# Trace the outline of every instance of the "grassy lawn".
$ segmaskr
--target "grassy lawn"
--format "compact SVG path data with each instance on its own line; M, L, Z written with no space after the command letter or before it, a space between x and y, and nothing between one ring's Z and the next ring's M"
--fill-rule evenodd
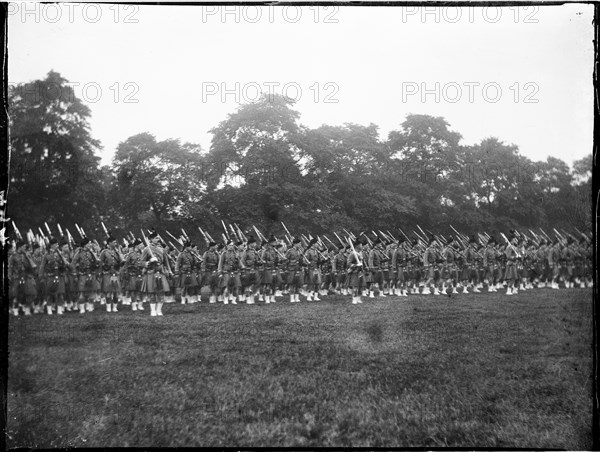
M282 300L270 305L164 305L165 317L151 318L148 311L109 313L97 310L84 316L75 314L11 318L9 328L8 447L221 446L463 446L561 448L578 450L591 449L592 289L529 290L511 298L501 294L473 294L454 297L413 296L405 298L366 299L364 305L351 305L348 297L325 297L326 301L294 304Z

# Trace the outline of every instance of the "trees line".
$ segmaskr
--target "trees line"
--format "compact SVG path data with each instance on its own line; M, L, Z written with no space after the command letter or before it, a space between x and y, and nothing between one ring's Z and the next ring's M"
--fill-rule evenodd
M26 228L45 222L78 223L93 232L102 220L116 229L133 230L143 227L196 229L195 224L216 232L222 219L244 225L255 224L270 233L280 233L281 220L302 232L317 234L342 228L372 230L398 225L410 228L419 224L435 232L449 223L464 231L506 231L511 228L556 227L591 229L591 155L574 163L573 168L553 156L537 163L520 154L518 148L491 136L472 146L461 145L461 134L452 130L444 118L411 114L385 140L379 139L378 126L347 123L340 126L325 125L314 129L303 126L291 100L273 94L241 106L213 128L210 150L175 139L159 141L149 132L133 135L120 143L110 166L100 166L99 141L93 139L88 122L92 112L74 94L61 74L51 71L44 80L9 87L9 105L11 133L11 180L7 216Z

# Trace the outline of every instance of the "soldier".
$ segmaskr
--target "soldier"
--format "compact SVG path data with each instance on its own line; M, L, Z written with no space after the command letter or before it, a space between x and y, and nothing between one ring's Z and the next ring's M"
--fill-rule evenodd
M346 283L346 265L348 253L348 246L339 249L332 261L332 270L335 280L335 291L337 294L348 295Z
M319 256L316 247L316 242L313 245L308 247L304 254L306 258L306 272L305 281L307 293L307 301L321 301L318 292L321 282L321 276L318 269L319 261Z
M303 264L305 264L304 257L301 248L301 240L295 237L292 241L292 247L287 250L285 256L288 289L290 293L290 303L300 302L299 292L304 283L304 273Z
M458 276L457 257L458 259L458 245L455 241L453 236L448 238L446 247L442 250L441 257L443 261L441 276L441 278L448 287L444 292L449 295L458 294L457 290Z
M362 304L361 294L365 283L364 274L362 249L363 245L361 241L357 240L353 243L354 249L350 254L348 258L347 263L349 286L352 291L352 304Z
M260 277L257 268L259 264L259 256L256 250L257 243L254 237L250 235L248 241L246 250L242 254L241 260L242 266L242 275L241 279L242 283L242 289L245 293L246 301L247 304L255 304L254 298L260 286Z
M278 256L275 247L277 241L274 236L270 236L266 248L261 251L260 258L262 266L262 272L261 283L262 287L261 291L264 295L264 299L266 304L273 302L275 302L274 285L277 282L275 277L276 273L276 267L278 260Z
M208 286L210 290L209 303L216 303L219 292L219 279L217 271L220 257L217 251L217 245L214 241L208 242L208 249L202 257L202 262L201 266L203 274L203 282L202 286Z
M407 289L408 272L407 271L408 251L406 247L406 242L404 238L400 237L397 242L397 246L392 255L392 264L393 272L396 276L396 280L394 284L395 288L395 295L404 297L408 296Z
M97 294L100 289L100 285L96 276L96 270L99 266L99 258L94 254L92 242L86 237L81 240L80 248L74 256L71 265L72 270L78 275L78 283L77 288L79 296L78 295L79 310L80 314L93 311L94 307L93 303Z
M496 261L497 255L495 247L496 242L494 238L491 236L486 245L483 255L483 265L485 272L484 276L484 280L488 287L488 292L497 292L496 284L497 282L495 273L496 265Z
M322 289L321 295L325 296L329 295L330 291L334 293L334 286L335 282L333 277L332 268L332 261L335 256L335 252L333 249L329 249L326 245L323 245L324 257L320 261L320 268L319 270L321 275L322 281L321 289Z
M506 295L514 295L518 293L517 286L516 288L515 284L518 278L517 267L517 262L520 256L516 247L517 243L518 243L516 238L513 238L513 243L508 243L505 250L506 262L506 269L504 277L505 281L507 281L507 290Z
M150 316L163 316L162 309L164 301L165 293L169 292L170 288L166 277L172 274L166 250L160 246L160 239L154 230L149 236L150 243L143 249L141 260L144 264L146 268L146 272L142 280L141 292L149 299L151 311Z
M45 281L37 279L36 281L37 285L37 295L34 300L33 309L33 314L43 313L43 305L45 290ZM38 274L42 261L45 251L38 242L34 242L31 246L31 257L37 269L35 277L38 278Z
M227 305L230 301L233 304L237 304L236 299L241 286L240 275L241 263L233 242L229 240L226 245L225 251L221 254L218 266L219 286L223 296L223 303Z
M77 289L76 275L73 272L70 264L73 256L70 249L69 242L62 238L59 243L59 250L63 257L64 261L69 263L67 267L63 270L65 282L65 293L64 297L65 301L65 310L71 312L76 301Z
M64 314L64 296L66 291L65 286L65 274L69 265L60 252L57 239L55 238L50 238L49 245L50 249L43 257L39 270L39 280L45 280L45 285L46 293L44 294L46 306L47 314L51 315L55 309L58 315Z
M437 252L435 248L435 239L432 235L429 240L429 244L424 253L422 262L426 277L425 285L422 294L427 295L432 293L430 289L433 289L433 295L440 295L439 291L436 285L435 276L435 269L438 257Z
M574 273L575 259L577 254L573 246L573 239L569 237L566 244L562 248L560 253L561 267L561 272L563 279L566 288L574 288Z
M384 295L391 295L395 294L396 290L396 279L395 269L392 262L394 253L398 246L397 240L391 240L386 246L384 251L384 255L386 260L384 266L383 274L384 278L384 284L383 291Z
M551 287L554 289L559 289L560 265L560 245L558 239L555 239L554 243L549 246L548 253L548 262L551 272Z
M142 260L142 253L144 246L143 242L139 239L136 238L132 244L132 249L125 258L124 267L127 277L127 281L126 290L131 300L132 311L144 310L143 303L143 297L141 292L143 277L145 270L145 266Z
M369 297L374 298L374 292L377 290L379 297L386 297L382 290L382 287L384 282L383 267L387 262L387 257L384 257L381 239L378 236L373 242L373 247L369 253L368 258L368 263L371 276L369 290Z
M197 289L198 291L198 283L195 272L200 263L194 255L191 242L187 240L183 240L183 249L177 258L175 266L175 275L178 280L178 285L181 289L181 304L190 303L196 303L198 300Z
M548 250L547 243L545 239L540 239L539 246L535 252L536 280L533 282L537 283L537 287L541 288L545 287L548 280Z
M19 239L16 244L16 252L9 257L8 262L8 272L10 283L9 287L10 297L12 301L12 312L14 316L19 316L19 307L21 307L25 315L31 315L34 303L38 296L37 285L34 275L38 267L26 251L27 243Z
M117 248L117 239L109 235L107 238L107 247L100 254L100 265L102 272L102 280L101 289L106 301L106 312L118 312L118 307L119 297L121 293L120 270L124 260Z
M420 268L422 263L419 251L419 241L414 238L411 244L407 244L406 272L408 276L407 281L407 286L411 294L419 294L418 286L420 282Z

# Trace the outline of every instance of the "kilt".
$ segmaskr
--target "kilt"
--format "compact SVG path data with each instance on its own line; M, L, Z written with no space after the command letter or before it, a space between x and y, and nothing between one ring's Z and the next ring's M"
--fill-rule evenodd
M304 283L304 271L301 269L293 271L289 271L287 272L287 276L286 283L294 287L300 287L305 284Z
M406 269L406 267L398 267L398 269L396 273L396 282L399 284L403 284L408 279L408 275Z
M385 281L394 282L396 279L396 275L394 270L392 269L386 269L384 270L383 271L383 277Z
M321 273L322 284L324 284L325 288L329 287L329 286L332 282L332 275L331 271L326 271L325 273Z
M77 276L72 274L67 274L66 276L65 274L66 282L66 291L71 293L75 293L78 289L77 284L78 283Z
M425 267L423 270L424 277L427 279L436 279L436 269L435 265L432 265Z
M504 277L505 280L516 279L518 278L517 270L517 266L513 263L507 263L506 270Z
M261 272L261 284L266 285L272 285L276 283L277 281L277 271L273 269L266 269Z
M239 272L224 272L219 281L219 288L223 289L224 288L232 289L241 287L241 283L240 276Z
M170 288L168 281L164 274L151 271L144 275L142 279L141 292L148 293L157 293L168 292Z
M349 287L354 288L359 288L364 287L366 282L364 277L363 272L355 272L357 271L350 273L348 276L348 283Z
M372 276L371 275L371 271L369 270L365 270L363 273L364 284L367 285L371 283Z
M248 269L246 270L242 270L241 277L241 281L242 287L247 288L254 288L260 284L260 279L258 270L252 269Z
M485 278L489 280L493 280L495 276L494 273L494 266L492 265L488 265L485 269L484 278Z
M25 301L25 297L36 297L38 293L37 287L35 279L32 275L27 275L22 278L15 278L10 281L9 288L10 298L16 298L20 301Z
M219 278L216 270L212 271L208 271L204 272L202 280L201 286L209 286L209 287L212 291L216 290L219 286Z
M50 276L49 274L46 278L45 290L44 295L48 295L52 296L59 295L64 295L66 291L65 283L65 279L63 275L56 275Z
M82 274L78 276L78 280L77 289L80 292L92 292L100 290L100 284L95 273L90 273L88 274Z
M413 265L407 265L406 270L407 279L419 281L420 279L420 275L417 267Z
M339 271L335 273L335 280L337 284L343 285L346 281L347 280L346 273L343 271Z
M552 277L558 277L560 274L560 268L559 264L554 264L552 267L552 274L551 272Z
M572 277L573 275L574 268L574 264L572 263L566 263L561 265L561 276L566 277Z
M306 270L305 281L305 283L311 285L309 284L320 285L321 283L321 274L319 270L317 269L312 269L310 268Z
M383 275L383 271L380 269L375 268L370 271L370 282L374 284L382 284L384 281Z
M177 279L176 282L176 287L187 288L193 287L197 287L198 285L198 281L196 277L195 273L189 272L185 273L181 273Z
M102 276L101 290L106 293L115 292L121 292L121 285L119 275L115 273L104 273Z
M130 274L128 278L126 286L125 286L127 291L133 291L137 292L141 291L142 283L143 279L143 275L139 274Z

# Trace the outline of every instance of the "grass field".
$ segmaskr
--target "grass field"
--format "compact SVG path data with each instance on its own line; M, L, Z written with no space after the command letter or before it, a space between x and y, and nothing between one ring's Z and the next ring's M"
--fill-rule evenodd
M74 314L62 316L11 317L9 327L8 447L213 446L460 446L563 448L578 450L591 449L592 289L525 291L511 298L501 294L473 294L454 297L412 296L405 298L366 299L364 305L351 305L348 297L326 297L326 301L294 304L282 300L270 305L164 305L165 316L156 318L137 312Z

